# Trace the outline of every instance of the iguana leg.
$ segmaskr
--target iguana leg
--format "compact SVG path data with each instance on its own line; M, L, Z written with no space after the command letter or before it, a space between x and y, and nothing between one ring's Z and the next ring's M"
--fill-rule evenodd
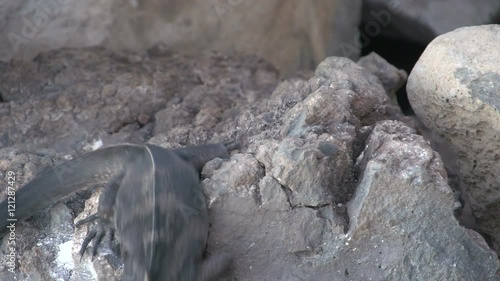
M84 224L97 220L97 225L93 226L91 230L88 233L82 244L80 251L80 256L83 257L86 249L91 241L94 240L94 243L92 247L92 258L94 258L97 252L97 249L105 235L107 238L107 244L108 248L111 248L111 244L113 239L115 230L112 222L114 211L113 212L116 196L124 175L123 172L113 177L105 186L102 193L99 198L98 212L87 217L77 222L75 226L78 227Z
M224 253L213 255L204 260L202 265L201 274L201 281L213 281L220 277L228 271L231 264L231 255Z
M228 158L228 152L235 149L238 149L240 146L239 142L234 141L230 141L225 143L212 144L208 144L193 146L178 148L173 150L179 157L190 164L200 173L204 165L209 161L217 157L222 158Z
M79 253L81 258L82 258L89 243L94 239L94 243L92 247L92 260L96 256L98 247L102 241L104 236L108 237L107 241L107 247L111 249L111 244L114 233L114 229L112 226L105 223L100 222L90 230L87 235L83 242Z

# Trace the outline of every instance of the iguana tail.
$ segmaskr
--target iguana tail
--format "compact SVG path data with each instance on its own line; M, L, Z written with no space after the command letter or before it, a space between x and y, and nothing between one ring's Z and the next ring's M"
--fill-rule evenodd
M88 153L77 158L57 166L44 169L32 181L18 189L14 198L8 197L0 203L0 238L4 236L8 231L7 227L12 221L7 220L16 218L18 222L25 219L39 210L50 205L75 192L92 184L98 184L106 182L114 175L124 170L126 165L135 158L142 155L147 151L143 145L123 144L121 145L111 146Z

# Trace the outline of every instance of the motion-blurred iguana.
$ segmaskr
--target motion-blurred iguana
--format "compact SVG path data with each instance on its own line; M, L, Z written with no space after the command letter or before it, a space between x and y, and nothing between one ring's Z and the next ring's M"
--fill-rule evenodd
M209 281L223 273L229 265L229 257L225 255L204 259L203 254L206 244L209 226L205 199L201 189L199 174L204 164L215 157L226 158L233 145L215 144L196 146L170 150L151 144L141 145L123 144L108 147L92 152L52 168L45 169L30 182L16 191L15 219L23 220L38 211L91 184L100 184L109 181L99 199L98 213L82 221L85 222L98 218L98 230L90 231L82 246L82 256L90 240L96 238L93 251L94 255L106 228L113 221L121 242L121 253L124 263L123 280L136 280ZM0 203L0 238L8 232L9 219L8 202L5 200Z

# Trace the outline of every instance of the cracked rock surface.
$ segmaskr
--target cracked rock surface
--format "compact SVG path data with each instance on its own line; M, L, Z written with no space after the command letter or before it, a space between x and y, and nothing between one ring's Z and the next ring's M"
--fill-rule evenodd
M143 58L139 64L149 70L159 66L179 79L174 86L151 86L148 79L142 87L153 88L140 97L155 96L164 103L139 108L130 102L129 91L111 102L131 115L111 115L86 127L90 133L108 129L113 120L122 126L118 118L149 120L137 114L151 115L148 132L139 121L118 139L113 131L101 138L105 145L118 141L126 141L123 135L141 132L145 141L167 147L237 139L241 145L227 160L215 159L205 165L201 176L210 216L209 253L226 252L233 256L233 265L225 280L500 280L497 274L500 264L496 255L477 232L462 227L454 216L456 201L440 156L391 103L382 81L389 81L390 71L372 73L346 58L332 57L322 61L311 80L293 79L278 83L276 71L268 64L253 57L212 54L198 57L181 57L172 54L151 59ZM93 262L87 253L81 262L77 252L87 229L73 229L73 218L95 212L98 192L82 192L39 213L18 226L18 279L43 280L118 280L121 273L121 262L114 252L102 246ZM19 176L18 186L28 181L44 166L63 161L65 155L46 143L57 142L58 138L34 123L29 140L13 128L8 138L16 141L4 145L0 152L0 172L14 170ZM16 74L34 65L32 72L53 60L5 66L1 75L11 73L10 99L0 105L7 107L36 99L35 90L29 93L15 86ZM121 62L99 49L78 50L85 55L73 55L75 50L64 50L48 54L64 58L64 64L76 66L78 57L95 56L108 63L107 70L128 73L135 67L123 67ZM74 130L67 135L80 138L77 146L59 146L72 155L87 148L87 133L80 135ZM72 83L53 96L60 98L67 96L76 104L86 103L86 95L74 96ZM25 153L17 143L31 144L34 152ZM39 89L44 80L28 80L34 89ZM119 88L134 80L121 80L113 82ZM49 107L53 114L65 114L61 108ZM101 108L103 102L97 97L93 106ZM2 269L0 280L11 277ZM37 110L48 112L43 106L41 98ZM107 76L98 69L94 77ZM154 77L163 77L163 71L157 71ZM164 66L175 58L177 63ZM99 90L106 83L96 84Z

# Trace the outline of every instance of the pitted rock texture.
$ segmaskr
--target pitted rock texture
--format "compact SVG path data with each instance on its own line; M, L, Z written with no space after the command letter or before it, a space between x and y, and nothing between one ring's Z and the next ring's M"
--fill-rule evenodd
M211 203L213 252L223 250L239 257L236 261L234 275L239 280L475 280L499 280L496 271L500 264L495 254L482 239L476 242L477 234L460 227L453 215L453 192L447 184L444 166L437 153L432 150L424 138L415 134L414 130L397 121L385 121L376 125L356 166L359 173L359 181L353 196L345 206L337 203L303 206L293 204L293 195L301 191L290 190L272 175L273 164L265 161L266 155L258 154L256 158L247 154L236 154L204 182ZM307 159L298 159L298 163L281 165L282 170L295 171L297 165L307 165ZM281 154L277 149L262 149L272 155ZM288 184L300 183L303 179L293 179ZM274 147L276 143L272 141L262 146ZM482 261L469 260L469 255L475 256ZM256 159L261 163L265 163L263 168L257 165ZM304 137L303 142L312 142ZM316 187L317 192L322 192L321 188Z
M478 233L470 234L465 228L460 227L452 215L453 203L452 192L446 181L446 173L439 155L430 148L427 141L423 137L416 135L415 131L398 122L388 121L377 123L357 164L361 172L360 181L355 194L348 204L350 227L348 235L355 241L369 240L374 252L367 251L363 258L368 262L378 263L379 268L384 269L386 275L381 280L498 280L497 270L499 263L495 252L488 248L482 238L479 244L474 237ZM470 254L482 256L481 262L462 259ZM377 246L381 247L382 254L377 253ZM354 280L366 280L366 278L354 278Z
M390 97L393 104L397 105L398 104L396 92L403 86L407 79L408 75L405 70L399 69L394 66L389 64L384 58L373 52L359 59L357 63L364 68L368 70L377 76L381 81L387 93Z
M153 128L148 142L166 147L231 140L239 141L241 147L227 160L215 159L205 165L202 176L210 217L208 253L227 252L233 257L232 269L224 280L432 280L437 277L441 280L500 280L496 273L500 267L498 259L478 234L460 227L453 215L455 203L440 157L415 130L400 122L386 119L404 120L399 110L392 105L382 83L383 71L375 75L346 58L331 57L319 64L314 77L307 81L300 79L285 80L272 91L268 89L276 84L276 72L261 60L249 72L247 57L218 56L205 67L218 71L206 72L200 67L199 80L206 82L182 92L176 92L152 118ZM70 208L50 208L19 224L17 230L19 245L18 280L31 276L36 280L118 280L121 273L120 260L115 253L101 246L94 262L86 254L81 262L77 251L87 229L81 228L71 233L73 217L95 212L98 193L94 193L82 209L87 196L77 195L57 205L67 204ZM26 182L45 165L63 160L64 155L55 153L50 147L26 153L13 146L0 149L0 172L5 173L10 167L19 175L19 186ZM40 140L49 137L48 131L38 130ZM57 235L60 227L70 229ZM0 275L0 279L9 279L11 275ZM39 258L39 251L44 251L43 259ZM104 146L112 142L104 139Z
M490 235L494 241L496 249L500 249L500 221L497 216L500 209L500 63L500 25L486 25L474 27L461 28L436 38L427 48L410 75L407 87L408 96L413 108L425 125L439 133L447 141L458 156L458 166L461 172L474 214L479 224L480 229Z

